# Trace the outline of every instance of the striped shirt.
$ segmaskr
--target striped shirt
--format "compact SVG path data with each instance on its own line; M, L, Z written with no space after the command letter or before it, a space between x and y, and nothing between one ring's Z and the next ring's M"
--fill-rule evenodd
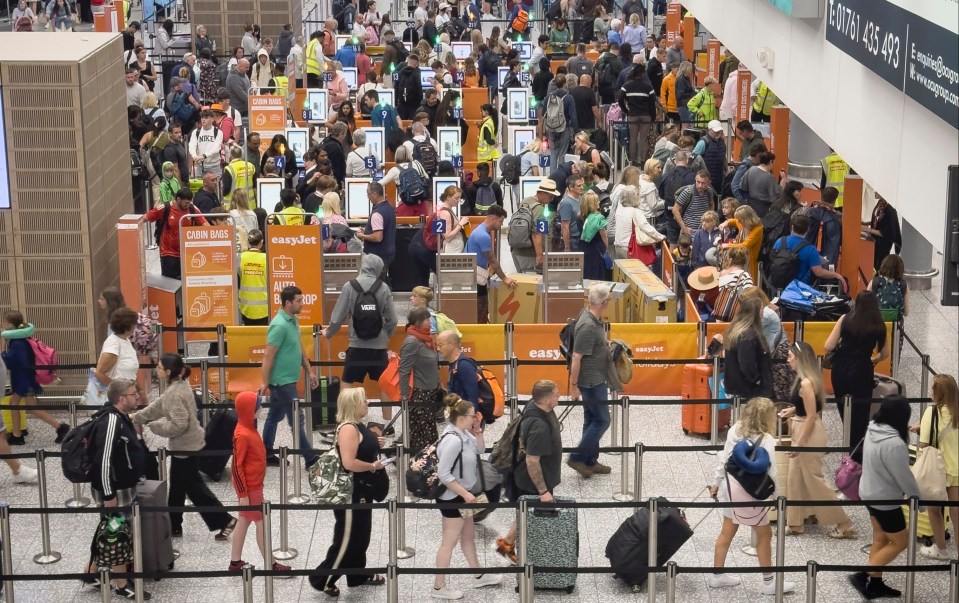
M696 184L690 184L680 189L675 196L676 204L680 206L680 213L686 226L692 230L700 228L701 219L703 214L710 209L714 194L712 189L708 188L701 194L696 191Z

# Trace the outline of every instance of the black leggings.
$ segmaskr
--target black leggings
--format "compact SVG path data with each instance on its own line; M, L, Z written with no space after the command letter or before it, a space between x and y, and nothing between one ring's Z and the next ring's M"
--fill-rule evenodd
M874 379L872 374L854 370L844 370L844 367L834 366L831 376L834 394L837 399L838 412L844 423L846 420L842 398L846 395L852 395L851 415L848 419L851 423L850 448L854 449L865 436L868 427ZM862 447L851 456L858 462L862 463Z
M210 490L199 474L198 467L198 457L191 457L179 458L171 455L170 474L170 488L168 498L168 504L172 507L184 506L185 500L188 496L194 506L200 507L215 506L223 506L217 498ZM233 518L225 511L205 512L199 513L210 531L217 531L226 528ZM175 529L182 529L183 513L170 512L171 525Z
M334 510L335 523L332 543L324 560L316 569L357 568L366 567L367 550L370 542L372 525L372 509L364 510ZM308 578L312 587L321 591L336 584L341 575L313 575ZM371 577L366 575L348 575L347 586L358 586L363 584ZM353 503L361 501L354 498Z

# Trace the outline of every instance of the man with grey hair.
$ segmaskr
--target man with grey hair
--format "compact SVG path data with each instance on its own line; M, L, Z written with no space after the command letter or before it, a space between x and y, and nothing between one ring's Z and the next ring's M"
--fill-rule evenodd
M103 408L95 413L92 418L96 422L88 451L92 461L91 488L92 497L98 505L107 509L130 506L136 497L136 486L144 473L146 450L128 415L136 408L138 396L135 381L118 379L111 382L107 390L107 400ZM117 578L115 594L132 600L135 596L132 584L127 579ZM82 580L86 586L99 587L99 579L93 577ZM88 563L87 572L94 573L98 571L97 565L92 558ZM126 566L114 566L112 570L118 573L126 571ZM143 592L144 599L152 598L149 593Z
M585 478L589 478L596 474L607 474L611 471L609 467L598 462L600 441L610 425L610 411L606 402L610 395L607 384L610 357L607 337L602 319L610 299L610 287L604 283L591 286L588 292L588 307L582 310L574 328L570 374L570 393L573 399L582 398L584 405L584 420L581 440L577 447L580 451L570 455L567 464Z
M353 140L354 150L350 152L346 159L346 177L351 178L363 178L372 176L372 170L367 167L367 158L372 155L370 151L366 146L366 134L364 130L360 129L356 129L353 134Z
M246 122L248 111L248 94L251 84L250 79L247 74L250 68L250 61L244 58L239 60L236 65L230 72L226 81L225 86L229 94L230 102L231 106L239 112Z
M356 237L364 243L363 253L378 255L383 261L381 277L389 284L388 271L396 253L396 215L394 207L387 201L383 185L377 182L372 182L368 185L367 192L371 205L371 214L367 223L363 230L357 233Z

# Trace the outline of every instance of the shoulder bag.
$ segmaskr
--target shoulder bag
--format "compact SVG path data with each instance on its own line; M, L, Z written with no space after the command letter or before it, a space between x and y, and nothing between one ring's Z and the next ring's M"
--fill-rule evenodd
M947 479L945 461L942 453L938 448L939 442L938 423L939 415L938 408L933 407L930 411L932 415L929 446L917 449L915 462L911 469L919 487L921 498L925 500L948 500L946 487Z
M863 446L864 438L857 445L849 455L843 457L835 474L835 482L836 486L848 500L856 501L860 500L859 493L859 485L862 472L862 465L851 457Z
M352 502L353 486L353 474L343 467L336 438L344 423L336 428L333 446L319 457L317 461L309 468L309 480L313 502L320 504L346 504Z

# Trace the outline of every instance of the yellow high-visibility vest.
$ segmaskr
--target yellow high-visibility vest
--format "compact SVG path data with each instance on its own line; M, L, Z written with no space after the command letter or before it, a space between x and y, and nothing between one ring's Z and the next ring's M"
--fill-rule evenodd
M486 132L488 131L495 141L495 133L492 119L486 117L483 121L480 127L479 138L477 145L477 159L481 162L486 162L499 159L499 153L495 146L486 142Z
M311 39L306 48L306 72L309 74L321 75L321 67L319 62L317 59L317 48L320 43L318 39Z
M269 296L267 278L267 257L263 251L249 250L241 253L238 297L239 309L242 315L251 319L261 319L269 316Z
M239 159L230 162L224 169L232 176L232 186L230 192L224 195L224 199L230 202L234 190L246 189L250 203L250 209L256 208L255 190L253 187L253 177L255 173L255 167L249 162Z
M753 110L766 116L769 116L773 107L779 104L779 99L767 86L764 82L760 82L757 90L757 94L754 102L752 106Z
M843 204L843 198L844 182L849 170L848 164L835 152L834 152L822 159L821 163L826 179L825 185L828 187L835 187L839 192L835 206L837 208L841 208Z

